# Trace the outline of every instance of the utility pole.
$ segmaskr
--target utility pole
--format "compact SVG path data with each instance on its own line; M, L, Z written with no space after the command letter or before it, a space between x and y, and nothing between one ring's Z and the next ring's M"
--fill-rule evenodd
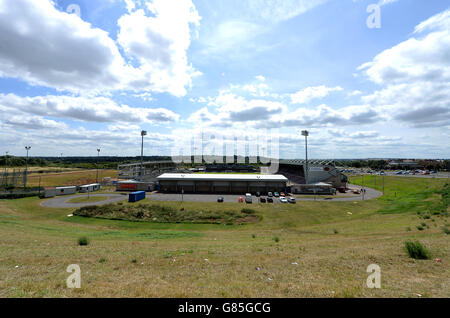
M24 182L24 186L26 189L27 184L28 168L28 153L31 148L31 146L25 146L26 152L27 150L26 161L26 166Z
M5 185L6 187L8 180L8 169L7 171L8 167L7 169L8 163L8 155L9 151L4 152L6 153L5 158L5 178L6 178Z
M99 158L100 148L97 148L97 151L98 153L96 167L97 165L96 179L96 183L98 183L98 162Z
M142 142L141 143L141 163L140 172L140 176L139 180L142 181L143 173L143 140L145 135L147 135L147 131L142 130L141 133Z
M308 159L307 142L307 137L309 136L309 132L307 130L304 130L300 133L304 136L305 136L305 171L305 183L308 184L309 171L308 166Z

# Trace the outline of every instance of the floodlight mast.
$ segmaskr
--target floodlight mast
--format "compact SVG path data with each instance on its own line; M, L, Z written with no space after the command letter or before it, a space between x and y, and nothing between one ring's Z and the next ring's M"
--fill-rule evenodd
M145 135L147 135L147 131L143 130L141 132L142 143L141 141L141 163L140 172L140 176L139 180L142 181L143 173L143 140Z
M305 130L304 130L302 131L301 132L302 136L305 136L305 171L305 183L308 184L309 171L308 166L308 159L307 142L307 138L309 135L309 131Z
M97 148L98 155L97 158L97 162L96 167L97 165L96 179L96 183L98 183L98 162L99 158L100 148Z
M26 161L26 168L25 172L24 187L28 186L27 185L28 169L28 155L29 151L31 148L31 146L25 146L26 152L27 150Z

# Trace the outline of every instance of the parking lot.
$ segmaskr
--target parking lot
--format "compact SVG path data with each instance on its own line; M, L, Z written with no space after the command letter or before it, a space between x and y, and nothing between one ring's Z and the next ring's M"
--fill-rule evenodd
M197 202L216 202L219 196L223 197L224 202L238 202L238 198L241 197L245 199L245 194L240 195L232 194L189 194L163 193L154 192L146 194L149 200L160 201L176 201ZM340 197L336 196L331 199L327 196L321 197L320 195L300 198L296 197L296 201L313 201L311 200L320 201L355 201L362 200L362 195L350 195L347 197ZM365 187L366 191L364 198L365 200L377 198L382 195L382 193L373 189ZM252 203L259 203L259 198L253 195L252 198ZM281 203L278 197L273 197L273 203L277 204ZM361 187L351 185L351 188L359 188ZM268 196L262 196L266 198Z

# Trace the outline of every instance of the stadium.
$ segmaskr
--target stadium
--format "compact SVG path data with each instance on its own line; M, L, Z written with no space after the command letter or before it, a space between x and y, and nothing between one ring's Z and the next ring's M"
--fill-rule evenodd
M178 164L172 161L158 161L118 165L118 176L119 180L117 190L135 190L145 182L145 189L157 190L161 192L182 193L254 193L258 192L262 193L273 192L330 194L335 189L346 187L347 179L336 167L334 161L318 160L308 160L307 165L305 160L280 160L278 172L274 174L267 174L267 166L262 166L257 169L253 166L242 164L213 164L201 165L194 168L187 168L185 164Z

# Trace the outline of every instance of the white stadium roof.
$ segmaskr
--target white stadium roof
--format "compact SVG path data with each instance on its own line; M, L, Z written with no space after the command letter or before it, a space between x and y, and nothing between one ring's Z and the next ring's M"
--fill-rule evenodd
M209 181L213 180L228 181L275 181L286 182L289 180L282 175L271 175L249 174L195 174L169 173L165 173L157 177L158 180L171 181L169 180L178 181L182 180L199 181Z

